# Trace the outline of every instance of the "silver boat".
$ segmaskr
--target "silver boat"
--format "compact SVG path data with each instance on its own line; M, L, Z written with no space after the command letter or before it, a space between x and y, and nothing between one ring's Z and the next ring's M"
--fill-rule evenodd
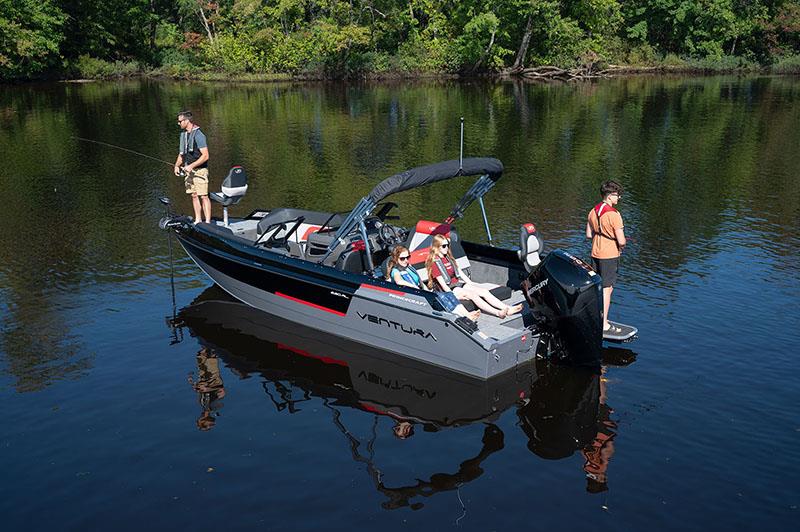
M538 355L553 357L574 364L599 366L603 339L601 280L585 262L559 249L544 254L542 238L532 223L520 224L520 249L508 249L461 240L454 224L472 203L479 202L490 242L491 236L482 197L491 190L504 171L500 160L489 158L465 158L411 169L383 180L348 213L319 212L285 207L254 211L242 218L228 218L227 207L238 202L248 187L244 169L235 166L223 184L222 193L211 196L225 207L224 219L195 225L190 218L169 213L160 221L161 228L173 232L189 256L221 288L249 306L305 326L406 357L485 380L514 369ZM447 235L459 268L466 271L474 282L494 287L493 293L510 305L523 304L523 312L503 319L483 313L476 323L447 311L435 292L399 286L384 279L383 268L393 246L403 244L411 251L412 263L425 281L424 261L434 234ZM393 226L390 211L398 206L386 200L390 195L444 180L477 175L477 179L443 222L421 220L413 227Z

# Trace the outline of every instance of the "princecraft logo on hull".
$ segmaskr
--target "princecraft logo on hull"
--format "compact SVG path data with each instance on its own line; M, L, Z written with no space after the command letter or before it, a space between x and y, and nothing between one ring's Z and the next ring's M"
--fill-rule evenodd
M437 338L431 333L415 327L403 325L403 324L378 316L366 313L357 312L357 314L361 319L380 326L384 326L398 330L411 335L416 335L426 339L430 338L437 342L438 342Z

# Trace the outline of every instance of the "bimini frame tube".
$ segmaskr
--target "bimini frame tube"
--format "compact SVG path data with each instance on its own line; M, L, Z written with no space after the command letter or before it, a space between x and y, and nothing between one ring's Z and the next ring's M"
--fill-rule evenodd
M493 246L493 239L491 234L487 216L484 203L482 195L478 199L481 210L486 231L489 244Z
M370 272L372 272L375 268L372 258L371 253L371 249L369 243L366 227L363 220L359 222L359 228L362 240L364 241L365 249L365 253Z
M368 197L363 197L353 210L349 214L336 233L334 239L329 246L325 254L320 262L323 263L332 253L338 246L346 243L345 238L358 224L362 224L364 220L375 207L376 203Z

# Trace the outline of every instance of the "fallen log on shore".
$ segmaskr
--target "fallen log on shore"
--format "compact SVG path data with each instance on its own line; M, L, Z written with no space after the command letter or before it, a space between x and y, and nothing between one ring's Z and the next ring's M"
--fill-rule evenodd
M534 67L511 69L505 73L510 76L541 80L557 80L568 81L594 79L608 77L606 70L601 70L597 63L589 63L570 69L566 69L554 66L547 65Z

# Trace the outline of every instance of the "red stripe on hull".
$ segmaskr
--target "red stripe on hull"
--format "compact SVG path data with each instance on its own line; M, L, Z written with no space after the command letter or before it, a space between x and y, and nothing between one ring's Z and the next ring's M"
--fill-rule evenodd
M383 292L390 293L397 295L406 295L406 293L404 292L378 286L366 284L361 284L361 288L365 288Z
M322 306L300 299L284 294L280 292L275 292L275 296L276 295L289 300L320 310L337 315L343 317L347 314Z
M348 366L347 362L325 356L320 356L314 355L306 351L302 350L283 344L279 343L275 345L280 349L286 350L301 356L313 359L319 360L327 364L338 365L346 367Z

